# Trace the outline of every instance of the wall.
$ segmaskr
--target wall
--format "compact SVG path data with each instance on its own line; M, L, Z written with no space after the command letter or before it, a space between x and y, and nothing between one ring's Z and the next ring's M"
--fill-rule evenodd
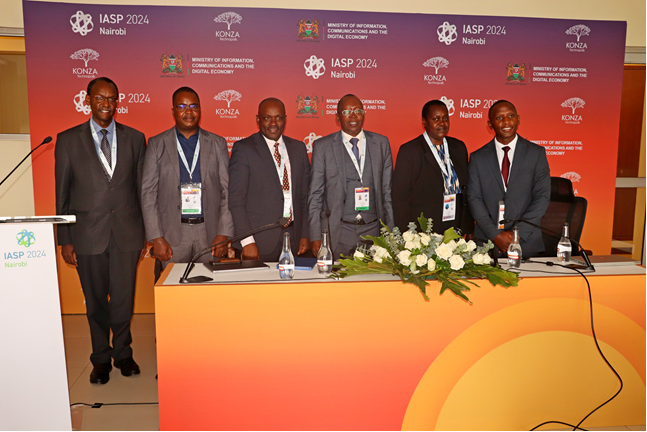
M605 0L552 0L505 3L494 0L463 0L459 2L443 1L407 0L396 2L389 0L359 0L352 2L341 0L327 0L324 8L319 2L314 9L371 11L444 14L512 16L550 18L573 18L597 20L611 20L628 21L627 46L645 46L646 21L645 16L646 11L645 2L640 0L617 0L612 2ZM69 3L117 4L172 5L254 7L309 9L309 4L298 0L278 0L270 4L261 0L220 0L217 4L211 0L191 0L187 2L175 0L139 0L135 2L130 1L98 0L80 0ZM22 0L0 0L0 27L22 27Z

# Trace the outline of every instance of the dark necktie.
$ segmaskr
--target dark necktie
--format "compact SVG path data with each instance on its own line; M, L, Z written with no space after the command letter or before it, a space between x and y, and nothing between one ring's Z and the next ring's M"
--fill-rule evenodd
M282 190L289 191L290 189L289 179L287 171L287 166L284 166L283 176L282 181ZM276 161L279 168L281 164L281 155L279 149L279 144L277 141L274 145L275 149L274 153L274 157ZM283 226L287 227L293 220L292 209L290 209L290 213L287 224Z
M351 137L350 142L352 146L352 150L358 164L359 167L360 163L360 157L358 145L358 138L352 138Z
M510 166L510 161L508 157L508 153L510 149L509 145L502 148L504 152L504 155L501 166L501 172L505 186L506 186L507 189Z
M105 157L105 158L107 162L110 167L112 166L111 159L111 148L107 138L108 130L102 128L101 132L103 135L103 137L100 144L100 148Z

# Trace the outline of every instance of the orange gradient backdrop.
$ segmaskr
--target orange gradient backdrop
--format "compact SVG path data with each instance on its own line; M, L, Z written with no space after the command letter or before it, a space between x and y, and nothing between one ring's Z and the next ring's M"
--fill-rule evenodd
M299 429L336 430L527 429L552 418L574 423L617 390L618 382L596 352L590 329L586 285L580 277L526 278L515 288L492 287L484 281L470 293L471 306L448 293L425 302L415 286L394 282L367 282L176 286L155 286L159 381L160 423L161 430L286 430ZM584 426L602 426L645 423L645 276L590 276L592 282L597 335L605 352L625 381L625 389L618 398L590 418ZM439 284L431 283L428 293L438 292Z

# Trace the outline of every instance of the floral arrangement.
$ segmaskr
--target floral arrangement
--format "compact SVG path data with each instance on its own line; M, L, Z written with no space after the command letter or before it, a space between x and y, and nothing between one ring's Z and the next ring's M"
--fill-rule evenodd
M422 231L418 234L416 224L412 222L408 225L409 230L402 234L397 226L391 231L384 223L379 237L370 236L362 237L373 242L372 247L360 246L352 258L346 257L339 260L343 267L332 275L341 278L352 275L363 274L389 274L398 275L403 282L415 284L420 288L425 300L429 300L426 291L429 279L435 279L442 283L440 294L448 289L461 298L469 302L469 298L463 293L470 290L467 284L479 286L469 278L487 279L491 284L506 287L518 285L517 273L508 271L490 265L491 260L488 251L495 247L491 241L479 248L473 240L466 241L452 228L445 231L444 236L432 232L433 221L421 215L418 221Z

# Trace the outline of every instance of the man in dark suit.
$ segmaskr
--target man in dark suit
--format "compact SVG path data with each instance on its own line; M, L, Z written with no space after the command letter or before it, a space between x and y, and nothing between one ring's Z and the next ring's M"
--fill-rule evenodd
M257 227L276 222L282 217L288 218L288 225L263 231L242 240L242 258L265 261L278 261L282 248L282 237L284 232L290 232L292 252L301 255L310 249L308 223L306 210L308 189L311 168L304 143L282 135L287 121L284 104L276 98L269 98L260 102L256 119L260 132L234 143L229 164L229 206L233 218L236 236Z
M197 93L189 87L182 87L174 92L172 113L175 120L175 127L149 139L145 158L142 189L142 207L147 239L153 242L155 256L162 261L164 268L170 262L189 262L196 253L212 244L223 242L234 233L233 221L228 206L228 187L229 181L228 168L229 158L225 139L199 127L202 111ZM213 248L211 254L203 254L197 261L208 262L211 256L222 257L227 253L227 243ZM198 199L192 200L195 195Z
M524 222L509 222L500 227L499 221L503 219L523 219L539 225L550 201L550 171L544 148L523 138L516 133L521 120L513 104L504 100L499 100L490 107L488 126L495 131L495 138L487 144L471 154L469 168L468 201L470 210L476 222L475 235L476 240L492 240L501 252L506 252L513 238L512 227L518 226L523 257L534 257L544 250L541 231Z
M60 133L57 137L55 152L56 209L58 215L76 215L76 224L57 226L58 242L62 247L62 255L66 263L76 266L85 298L92 343L91 361L94 367L90 377L91 383L106 384L111 370L111 358L124 376L139 374L140 370L132 356L130 324L132 317L137 266L142 250L145 246L144 229L139 200L145 149L145 137L141 132L124 125L116 123L113 118L119 98L117 86L111 79L101 77L89 82L85 103L91 107L92 117L89 121ZM112 347L109 338L111 329L113 334Z
M474 222L467 208L466 192L468 181L468 153L465 145L462 141L446 136L450 127L449 113L445 104L439 100L433 100L426 103L422 110L422 122L425 130L423 134L399 148L396 165L393 176L393 188L392 193L395 224L403 232L407 231L409 222L416 222L422 212L426 218L432 218L434 232L441 234L451 227L460 229L462 233L471 236L474 230Z
M341 98L338 104L336 118L341 126L341 130L315 141L313 148L312 164L313 168L308 205L313 253L317 256L321 243L321 228L328 228L330 232L331 246L335 258L351 255L359 244L366 242L360 236L369 235L378 236L381 228L380 220L388 226L393 228L393 212L391 198L391 186L393 166L390 145L387 137L363 129L365 114L362 103L356 96L348 94Z

